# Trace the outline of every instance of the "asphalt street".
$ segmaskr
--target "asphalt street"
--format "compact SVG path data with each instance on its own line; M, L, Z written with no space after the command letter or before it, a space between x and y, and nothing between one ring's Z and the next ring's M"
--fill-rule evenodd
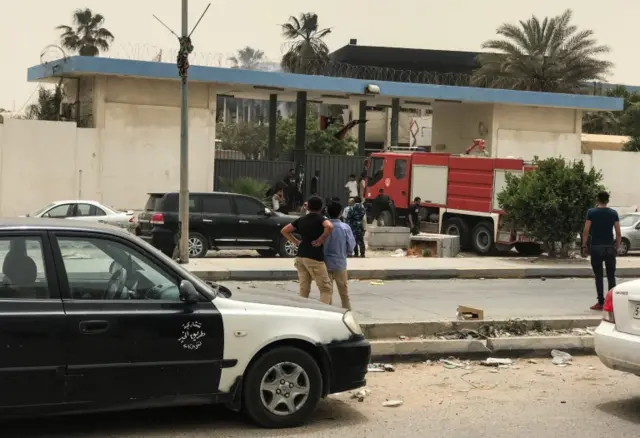
M593 279L548 279L454 280L365 281L350 281L349 285L353 308L359 317L360 322L452 320L456 319L456 309L460 304L485 310L485 319L533 318L540 317L573 317L598 316L599 312L594 312L588 309L597 301ZM296 295L298 286L297 282L220 282L235 291L249 288L268 291L282 296ZM313 285L311 299L319 299L319 291ZM332 304L339 307L340 301L336 290ZM620 283L628 280L620 279Z
M474 364L467 368L447 369L438 364L399 365L395 373L370 373L368 387L370 394L361 402L351 398L349 393L335 395L322 402L308 425L297 429L264 431L247 423L241 415L228 413L223 407L181 408L16 421L0 423L0 435L4 438L175 438L234 437L303 437L386 438L391 437L424 438L508 438L533 436L544 438L637 438L640 425L640 390L637 377L608 370L595 357L575 358L573 365L563 368L552 365L549 359L537 359L535 364L523 358L512 369L490 369ZM382 407L386 400L400 400L404 404L394 408Z

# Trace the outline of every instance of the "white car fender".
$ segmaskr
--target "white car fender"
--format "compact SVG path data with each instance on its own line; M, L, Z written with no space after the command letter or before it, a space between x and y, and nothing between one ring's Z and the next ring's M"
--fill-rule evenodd
M237 360L236 366L222 369L219 391L228 392L238 377L243 375L251 360L265 347L276 342L288 339L307 342L312 345L323 344L328 344L334 341L348 340L352 335L342 320L343 314L336 312L235 301L231 299L217 297L213 302L222 316L224 332L224 360Z

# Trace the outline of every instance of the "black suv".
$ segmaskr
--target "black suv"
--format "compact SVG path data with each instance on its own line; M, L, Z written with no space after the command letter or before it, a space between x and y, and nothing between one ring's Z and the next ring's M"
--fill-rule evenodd
M206 193L190 193L189 204L189 257L200 258L205 256L209 250L253 249L263 256L296 257L297 247L283 238L280 232L285 225L292 222L297 217L284 215L266 208L264 204L253 197L231 193L210 192ZM169 193L150 193L144 212L139 215L139 236L147 241L170 257L177 242L177 234L179 230L178 201L179 195L176 191Z

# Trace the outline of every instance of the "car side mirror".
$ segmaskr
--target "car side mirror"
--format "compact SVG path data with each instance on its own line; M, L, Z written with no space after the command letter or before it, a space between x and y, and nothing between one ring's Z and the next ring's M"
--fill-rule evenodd
M181 301L182 301L188 304L192 304L199 301L199 294L194 285L190 281L186 280L182 280L179 287L179 294Z

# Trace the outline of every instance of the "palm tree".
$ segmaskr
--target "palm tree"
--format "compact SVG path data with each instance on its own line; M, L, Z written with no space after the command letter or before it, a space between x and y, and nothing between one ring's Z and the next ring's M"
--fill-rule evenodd
M108 51L109 48L114 39L113 34L103 26L105 19L101 14L95 14L88 8L83 9L77 9L73 14L73 26L62 25L55 27L62 32L60 37L62 46L66 49L76 52L81 56L97 56L102 52Z
M597 44L592 30L578 30L577 26L571 24L572 10L567 10L561 15L541 20L534 15L526 21L520 21L519 25L504 23L497 30L497 34L504 38L486 41L481 48L493 51L479 55L478 60L481 66L474 74L472 81L475 85L495 86L502 81L510 83L510 88L539 91L572 92L580 90L586 81L602 80L612 66L611 62L599 59L598 56L610 52L609 47Z
M319 29L317 13L302 13L298 18L291 16L288 22L282 25L282 31L283 35L290 43L289 49L283 57L281 61L281 67L286 71L294 73L313 74L319 73L324 69L324 65L328 59L329 49L327 45L322 39L332 32L330 28L323 29Z
M260 50L247 46L245 48L237 50L236 56L228 57L229 61L233 64L233 68L238 68L252 70L258 69L260 65L264 59L264 52Z

